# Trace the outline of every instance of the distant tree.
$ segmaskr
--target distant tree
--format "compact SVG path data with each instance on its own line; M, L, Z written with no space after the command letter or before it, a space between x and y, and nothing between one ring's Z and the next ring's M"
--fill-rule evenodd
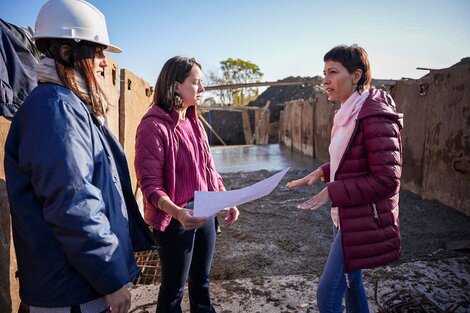
M264 75L256 64L240 59L227 58L229 59L220 62L221 75L210 71L208 75L209 81L212 85L237 84L259 82ZM238 89L228 89L216 91L218 97L223 105L243 106L256 99L258 95L258 88L240 88Z

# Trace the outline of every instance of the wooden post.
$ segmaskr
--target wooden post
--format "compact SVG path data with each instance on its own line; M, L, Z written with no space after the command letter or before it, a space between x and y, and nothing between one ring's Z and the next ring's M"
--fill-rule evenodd
M209 129L219 140L225 147L227 145L223 140L211 126L203 117L202 115L199 115L199 118Z
M279 144L285 143L284 140L285 127L284 120L284 110L282 111L280 111L279 125L278 140Z
M283 116L283 122L284 126L282 127L283 131L282 135L284 139L283 140L283 141L287 147L289 147L292 151L292 110L293 112L292 105L293 101L290 101L285 104Z
M268 110L264 110L262 113L262 121L260 131L260 144L268 144L269 142L269 131L270 125L269 121L270 117L270 111Z
M298 151L302 151L302 141L301 137L302 127L302 100L296 100L292 101L291 121L292 133L292 145L293 149Z
M301 109L301 149L302 153L310 156L314 156L314 111L313 107L314 105L313 101L302 100Z
M254 144L256 142L257 145L259 137L257 134L257 131L259 126L260 118L260 109L258 108L255 112L255 130L252 137L252 142L250 143Z
M251 128L248 111L242 111L242 118L243 128L245 139L245 143L247 144L251 144L253 140Z
M257 120L254 137L255 137L256 144L264 144L265 140L262 136L262 132L264 132L266 127L266 120L265 122L266 117L264 116L268 115L265 113L268 112L271 101L267 101L265 106L260 110L262 112L256 111L257 114L258 112L258 118L256 118L256 113L255 116L255 120ZM268 121L268 128L269 126L269 119Z

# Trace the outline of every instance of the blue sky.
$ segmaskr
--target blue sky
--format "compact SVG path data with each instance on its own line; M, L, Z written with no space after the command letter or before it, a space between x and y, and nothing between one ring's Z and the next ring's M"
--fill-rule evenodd
M461 58L470 56L470 0L436 1L384 1L380 0L366 1L265 0L241 0L185 1L181 0L163 1L157 0L151 1L91 0L106 16L111 42L123 49L121 54L108 54L118 62L120 67L128 69L146 80L153 85L162 66L166 60L175 55L194 56L202 65L204 70L218 70L220 61L229 57L245 59L257 64L265 75L264 80L276 80L291 76L309 76L322 75L324 54L335 45L357 43L368 51L371 62L373 77L382 79L419 78L428 72L416 70L416 67L445 68L457 63ZM35 18L44 0L0 0L0 18L20 26L34 26Z

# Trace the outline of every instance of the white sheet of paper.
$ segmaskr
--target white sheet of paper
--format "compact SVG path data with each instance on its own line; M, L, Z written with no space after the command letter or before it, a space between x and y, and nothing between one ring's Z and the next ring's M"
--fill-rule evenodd
M211 216L224 209L240 205L249 202L267 195L272 192L279 183L289 169L288 167L280 172L250 186L235 190L220 192L206 192L196 191L194 199L194 216L198 217Z

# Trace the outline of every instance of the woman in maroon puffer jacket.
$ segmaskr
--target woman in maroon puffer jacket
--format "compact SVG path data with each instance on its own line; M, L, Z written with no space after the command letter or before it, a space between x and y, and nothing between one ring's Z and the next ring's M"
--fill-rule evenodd
M300 210L315 210L331 200L332 205L331 214L334 226L334 240L317 290L317 301L320 312L342 312L342 299L346 296L346 312L368 312L367 298L363 286L361 269L379 266L399 259L401 252L401 244L398 214L398 204L402 159L401 133L402 125L402 114L396 113L393 99L384 91L376 89L367 89L371 81L370 67L366 50L356 45L335 47L324 56L324 84L330 101L341 101L341 108L335 114L329 151L331 161L305 177L288 183L289 188L313 184L320 179L327 182L327 186L311 199L299 205Z

